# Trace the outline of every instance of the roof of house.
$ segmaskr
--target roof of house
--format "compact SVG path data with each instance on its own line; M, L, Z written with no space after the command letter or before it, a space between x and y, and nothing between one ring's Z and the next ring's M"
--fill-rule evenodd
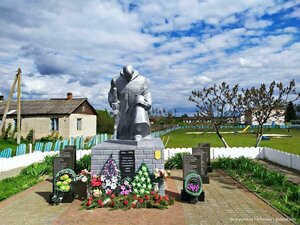
M92 110L96 115L96 112L94 108L88 103L87 98L73 98L72 100L68 100L64 98L65 99L61 99L39 100L29 100L21 101L21 114L24 115L53 115L53 114L57 115L62 115L71 114L86 101L91 108ZM8 114L11 115L16 115L17 113L17 103L16 101L12 101L9 108ZM3 115L5 108L6 104L6 100L5 102L3 101L4 102L0 102L0 115Z

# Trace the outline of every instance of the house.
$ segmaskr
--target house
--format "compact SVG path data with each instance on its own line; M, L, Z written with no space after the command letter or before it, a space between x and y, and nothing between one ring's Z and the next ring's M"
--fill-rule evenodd
M285 110L283 109L277 108L279 109L274 109L272 110L269 118L265 124L263 125L285 125ZM241 122L245 124L254 125L258 125L258 122L253 114L249 112L246 112L241 118Z
M58 98L47 100L37 100L21 101L21 136L26 137L28 133L32 128L35 132L35 140L47 136L54 132L58 132L63 138L67 138L79 136L92 136L96 134L96 127L97 113L93 106L88 102L87 98L73 98L72 93L68 93L66 98ZM17 101L12 101L8 112L5 127L6 129L9 123L11 123L14 130L16 128L17 114ZM6 104L4 101L0 101L0 118L2 118Z

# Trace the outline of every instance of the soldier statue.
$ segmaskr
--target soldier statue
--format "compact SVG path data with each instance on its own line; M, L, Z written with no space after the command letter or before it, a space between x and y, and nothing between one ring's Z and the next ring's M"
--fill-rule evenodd
M148 111L150 110L152 102L146 78L138 74L138 72L130 65L126 65L120 73L118 77L113 78L111 82L111 86L110 90L108 94L108 100L110 105L112 109L112 114L115 119L115 130L114 137L115 139L130 140L140 140L144 138L151 138L150 129L150 125Z

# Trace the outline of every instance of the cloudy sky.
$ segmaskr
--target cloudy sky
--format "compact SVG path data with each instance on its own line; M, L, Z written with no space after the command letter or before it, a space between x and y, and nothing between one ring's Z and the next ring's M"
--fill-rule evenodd
M107 98L111 77L118 75L124 64L131 64L143 75L149 79L155 107L176 108L179 113L193 112L195 106L187 100L192 90L200 89L204 86L225 81L231 84L239 83L241 87L255 86L263 82L281 81L287 84L289 80L295 79L299 90L300 84L300 0L283 1L277 0L175 0L168 1L154 0L130 1L126 0L96 1L68 1L0 0L0 91L7 97L17 68L21 67L23 72L22 99L47 99L55 97L64 97L69 90L77 97L88 97L90 102L98 109L108 108Z

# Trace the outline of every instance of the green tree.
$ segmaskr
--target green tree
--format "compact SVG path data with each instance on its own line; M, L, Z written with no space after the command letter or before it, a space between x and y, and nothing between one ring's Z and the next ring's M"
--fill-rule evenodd
M267 122L271 115L273 111L277 108L285 108L288 104L287 100L289 96L297 96L291 101L296 101L300 98L300 94L296 90L296 85L294 79L287 85L285 87L283 83L272 81L269 86L264 83L259 86L261 87L253 87L245 89L242 89L242 93L239 97L239 101L241 106L243 106L244 112L249 111L256 120L258 124L256 144L255 147L258 147L262 138L263 134L263 125ZM285 113L281 113L281 115L279 114L276 116L280 116Z
M112 134L114 131L114 120L107 110L106 109L104 110L97 110L97 133L107 133Z
M285 120L286 122L290 122L292 120L296 119L296 112L293 102L290 101L287 106L286 109L285 116Z

